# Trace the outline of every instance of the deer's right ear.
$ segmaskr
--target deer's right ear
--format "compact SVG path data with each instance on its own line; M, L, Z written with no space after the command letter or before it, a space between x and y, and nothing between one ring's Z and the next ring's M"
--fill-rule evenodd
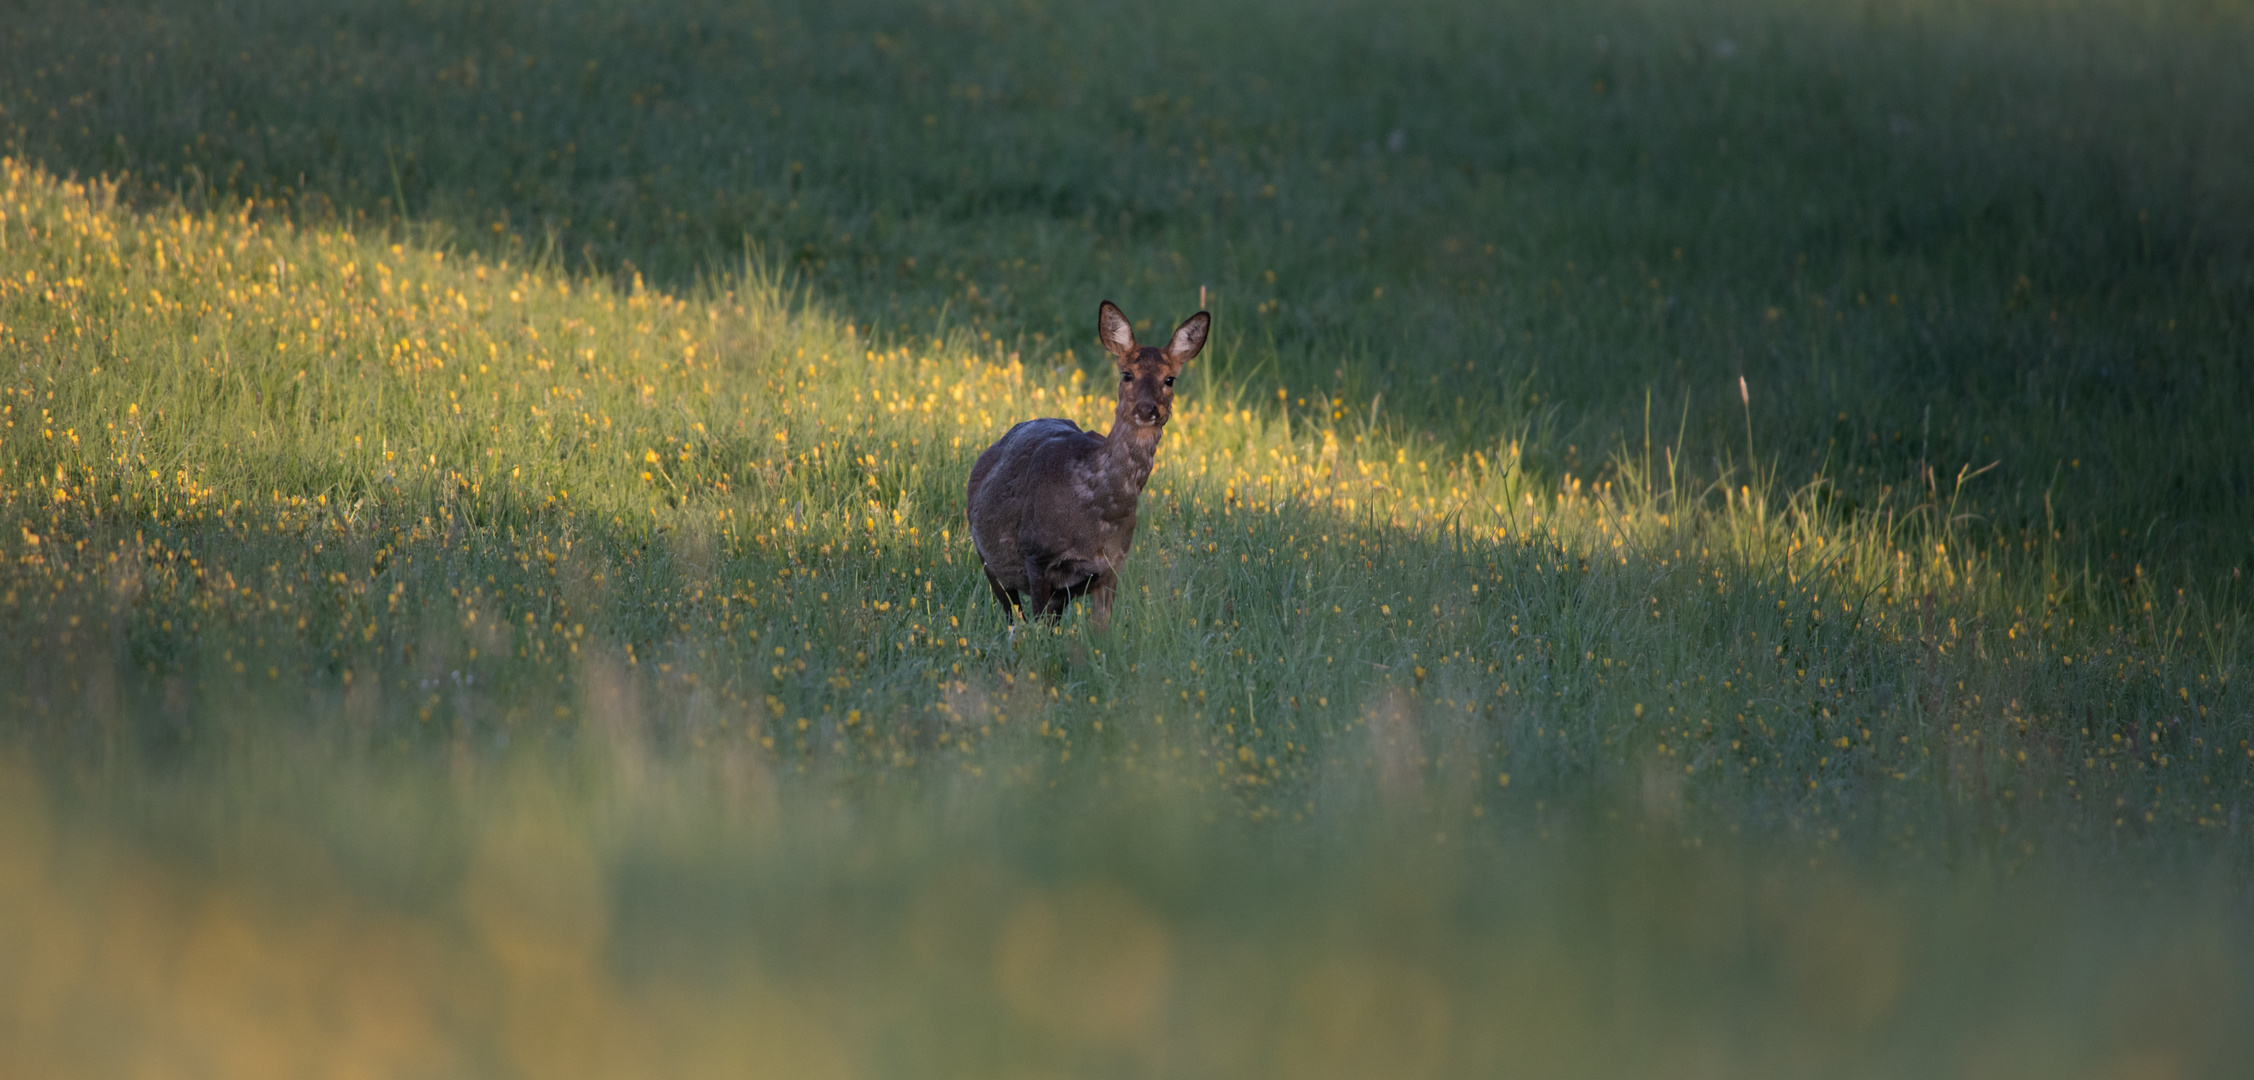
M1116 305L1107 300L1100 304L1098 323L1099 338L1106 349L1122 362L1129 360L1137 354L1139 348L1131 324Z
M1166 359L1178 369L1199 354L1205 344L1210 324L1210 314L1200 311L1184 321L1174 332L1165 351Z

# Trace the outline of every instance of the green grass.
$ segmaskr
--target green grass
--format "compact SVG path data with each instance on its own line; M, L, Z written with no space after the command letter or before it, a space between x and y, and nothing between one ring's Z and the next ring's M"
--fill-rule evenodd
M1536 424L1545 472L1595 473L1653 417L1688 421L1687 457L1747 461L1736 377L1754 391L1752 457L1795 483L1820 472L1860 506L1997 461L1978 489L1998 546L2036 540L2114 579L2135 561L2199 587L2243 562L2249 483L2229 422L2243 408L2249 148L2243 12L2188 4L2136 10L2100 3L1936 10L1856 6L1538 9L1426 7L1376 24L1362 8L854 7L419 4L344 8L252 3L195 12L120 4L22 24L9 31L8 142L60 170L131 174L135 190L202 203L255 195L306 219L389 224L401 210L441 241L676 287L735 266L747 247L790 270L841 317L907 342L953 327L1044 360L1085 345L1090 297L1113 296L1143 319L1178 314L1209 285L1222 328L1209 368L1250 399L1384 398L1390 425L1466 448Z
M0 928L0 957L31 975L0 994L12 1069L95 1076L138 1069L397 1074L1157 1075L2222 1074L2249 1049L2247 622L2250 245L2247 13L2227 5L1524 7L950 7L423 3L399 6L121 5L26 15L0 29L0 420L0 616L19 659L1 668ZM976 452L1018 418L1109 414L1091 312L1107 296L1155 331L1193 310L1202 287L1218 321L1163 445L1114 627L1005 630L961 536L961 482Z

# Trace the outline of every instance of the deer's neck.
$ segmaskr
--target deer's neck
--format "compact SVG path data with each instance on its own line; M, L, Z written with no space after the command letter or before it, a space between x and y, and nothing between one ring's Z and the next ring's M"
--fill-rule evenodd
M1164 425L1145 426L1120 417L1115 422L1101 452L1097 457L1091 486L1095 489L1099 502L1106 503L1105 516L1112 517L1132 513L1136 500L1149 478L1153 467L1156 448Z

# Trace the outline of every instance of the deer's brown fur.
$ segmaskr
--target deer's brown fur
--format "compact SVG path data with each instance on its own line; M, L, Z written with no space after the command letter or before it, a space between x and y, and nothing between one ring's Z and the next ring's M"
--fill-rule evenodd
M1106 625L1121 566L1132 543L1138 498L1150 475L1159 438L1171 414L1174 378L1203 347L1211 320L1202 310L1177 327L1164 348L1140 346L1126 317L1108 300L1098 311L1099 338L1116 359L1121 378L1114 420L1108 436L1085 431L1069 420L1046 418L1019 423L978 457L967 484L967 515L970 533L992 590L1007 614L1054 618L1077 596L1092 594L1096 626Z

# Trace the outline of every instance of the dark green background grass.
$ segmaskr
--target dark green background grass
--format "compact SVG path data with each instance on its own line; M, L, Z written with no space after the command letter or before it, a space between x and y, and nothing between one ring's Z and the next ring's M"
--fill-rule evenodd
M1791 486L1821 473L1846 509L1913 506L1966 468L1997 464L1966 492L1995 549L2045 545L2057 566L2120 582L2136 566L2204 591L2246 567L2254 491L2245 449L2254 221L2247 13L2233 5L1675 5L376 3L343 7L256 3L71 5L27 13L0 30L0 129L10 150L67 173L129 175L138 195L214 206L251 196L298 218L382 229L410 220L443 245L534 253L561 268L680 286L753 258L787 267L819 302L890 339L967 334L1038 360L1067 352L1093 365L1088 313L1106 296L1154 324L1182 318L1208 286L1221 328L1205 369L1226 393L1321 412L1326 395L1449 445L1482 446L1527 433L1542 472L1600 476L1621 445L1677 441L1703 481L1770 466ZM1735 379L1750 385L1750 449Z

